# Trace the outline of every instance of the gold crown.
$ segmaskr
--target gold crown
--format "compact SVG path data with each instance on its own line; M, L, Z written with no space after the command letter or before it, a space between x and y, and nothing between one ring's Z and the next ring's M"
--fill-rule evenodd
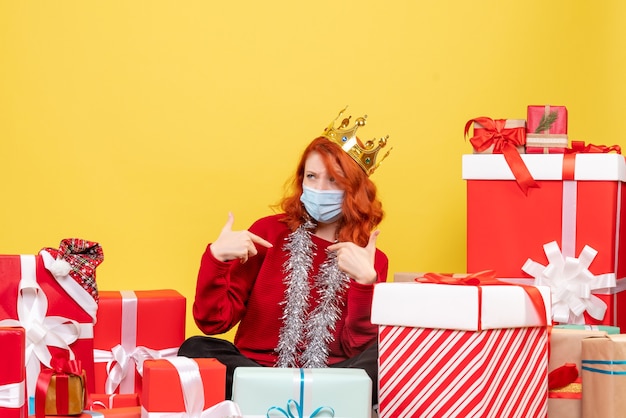
M339 126L335 129L335 123L343 114L347 108L347 105L330 124L324 131L322 136L340 145L344 151L354 159L369 177L389 154L391 147L378 162L377 155L381 149L386 146L388 135L379 139L376 146L375 139L367 141L362 147L357 139L356 132L360 127L366 124L367 115L357 118L353 127L348 128L351 116L343 118Z

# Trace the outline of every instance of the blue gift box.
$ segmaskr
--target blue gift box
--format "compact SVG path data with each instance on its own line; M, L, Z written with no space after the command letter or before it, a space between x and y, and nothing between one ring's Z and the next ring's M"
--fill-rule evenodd
M240 367L235 369L233 383L233 401L239 405L244 418L285 418L370 418L372 409L372 381L363 369L313 368L302 369L294 368Z

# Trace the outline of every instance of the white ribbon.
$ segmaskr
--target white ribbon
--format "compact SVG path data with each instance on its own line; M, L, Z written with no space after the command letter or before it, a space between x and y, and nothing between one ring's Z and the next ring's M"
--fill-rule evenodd
M114 393L121 384L126 381L130 381L132 376L133 385L130 392L123 392L120 390L121 393L134 393L134 373L136 369L141 377L143 374L143 364L145 360L166 358L176 356L178 348L171 348L159 350L150 349L142 346L136 347L131 351L127 352L120 343L109 351L98 349L94 349L94 363L107 363L106 370L108 375L105 384L105 393L110 395Z
M139 375L143 376L143 361L150 359L158 359L176 356L178 351L177 347L158 350L136 345L137 327L137 305L138 301L135 292L130 290L124 290L120 291L122 298L121 335L121 342L110 350L94 349L94 363L106 363L107 378L105 382L105 394L112 394L119 388L119 393L135 393L135 368Z
M25 382L23 379L21 382L2 385L0 385L0 407L5 408L19 408L23 406L25 402Z
M59 284L82 309L91 316L93 325L96 323L96 316L98 307L97 303L87 290L86 290L69 275L69 268L71 268L67 262L61 259L54 259L51 254L44 250L43 249L40 253L45 266L55 278ZM68 265L68 269L59 269L57 265L61 263L64 263Z
M594 275L587 269L597 254L596 250L588 246L584 247L578 258L563 256L555 240L544 245L544 250L549 264L545 266L530 259L523 265L522 270L535 278L535 285L550 286L552 297L552 317L554 321L562 323L579 324L584 324L584 312L588 313L593 319L603 320L607 308L606 303L592 293L593 290L616 287L616 279L614 273Z
M176 368L180 382L184 400L185 412L149 412L142 406L142 418L161 418L241 418L242 415L237 404L231 401L223 401L203 411L205 401L204 394L204 387L197 362L190 358L184 357L173 357L165 359Z
M17 304L17 310L18 320L8 319L0 321L0 326L24 327L26 335L26 345L25 356L27 375L27 388L29 395L33 397L37 379L42 365L50 368L51 354L48 346L58 347L68 351L71 360L75 358L74 354L69 345L76 341L81 335L81 327L77 321L59 316L46 316L48 308L48 299L38 284L36 277L36 259L34 255L21 255L21 278L18 291Z

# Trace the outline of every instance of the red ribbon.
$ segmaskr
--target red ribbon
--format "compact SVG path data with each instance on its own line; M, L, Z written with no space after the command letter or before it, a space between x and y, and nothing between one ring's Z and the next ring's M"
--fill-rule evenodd
M565 153L609 153L614 151L618 154L621 154L621 147L618 145L614 145L610 146L589 144L585 145L584 141L572 141L571 148L567 149Z
M69 411L69 392L68 385L70 376L82 376L83 372L82 365L80 360L71 360L61 357L54 357L51 361L51 368L46 368L41 371L37 381L35 396L35 414L36 418L45 418L45 411L46 397L52 376L56 377L56 405L57 415L68 415ZM85 391L84 405L86 405L87 396Z
M484 151L493 145L493 153L499 153L503 154L519 186L526 195L530 187L540 187L533 178L521 157L517 148L519 146L524 146L526 141L526 136L525 128L521 127L515 128L505 128L506 120L502 119L495 120L485 117L479 117L468 121L465 126L464 134L466 138L473 123L479 123L483 128L474 128L474 135L470 140L475 150L478 152Z
M456 285L476 286L478 290L478 331L482 329L482 321L481 317L482 309L482 290L481 286L498 285L503 285L518 286L524 289L531 301L540 319L543 326L547 326L547 315L542 296L537 287L528 285L505 282L501 281L496 278L496 272L492 270L486 270L480 272L474 273L461 277L454 277L449 275L436 273L427 273L420 277L415 279L416 282Z
M564 365L557 368L552 371L548 374L548 390L550 390L562 388L574 382L578 377L579 373L576 364L572 363L565 363Z

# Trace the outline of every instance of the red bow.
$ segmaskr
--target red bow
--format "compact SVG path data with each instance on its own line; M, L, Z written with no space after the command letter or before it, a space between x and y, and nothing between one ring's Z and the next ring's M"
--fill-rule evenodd
M540 187L533 178L518 152L517 147L525 145L525 128L505 128L506 120L502 119L495 120L485 117L479 117L468 121L465 126L464 133L466 138L470 128L474 122L482 125L481 129L474 129L474 135L470 140L474 149L478 152L484 151L493 145L493 153L499 153L503 154L520 188L526 195L529 187Z
M576 364L570 363L565 363L564 365L557 368L552 371L548 374L548 390L558 389L566 386L574 382L578 377L579 373Z

